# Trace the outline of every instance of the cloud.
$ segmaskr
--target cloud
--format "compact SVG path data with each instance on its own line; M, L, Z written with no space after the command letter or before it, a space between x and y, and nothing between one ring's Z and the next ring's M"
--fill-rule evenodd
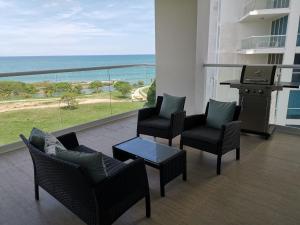
M146 0L132 0L128 1L120 0L95 0L87 2L86 0L30 0L32 1L16 0L12 1L6 0L0 0L0 5L1 11L0 16L0 55L15 55L70 54L78 52L88 54L96 52L106 54L128 51L129 54L131 49L135 49L139 46L139 51L131 51L131 53L143 52L142 48L149 49L154 49L154 39L148 36L154 37L154 7ZM10 7L9 10L2 10L5 7ZM139 10L135 7L138 5Z
M0 0L0 8L4 9L5 8L12 7L13 5L13 3L6 0Z
M67 19L72 17L78 14L82 11L82 8L80 6L76 6L72 8L68 11L68 12L60 14L58 17L60 19Z

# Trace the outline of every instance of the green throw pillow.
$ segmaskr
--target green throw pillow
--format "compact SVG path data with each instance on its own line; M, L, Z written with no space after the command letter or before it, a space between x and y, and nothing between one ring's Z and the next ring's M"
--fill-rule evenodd
M68 150L67 151L63 150L58 147L56 149L56 157L63 160L77 164L83 168L91 179L96 183L97 183L104 179L107 175L106 169L105 165L103 161L103 157L102 153L99 152L93 153L80 152Z
M53 135L49 133L46 133L45 138L45 145L44 150L46 154L55 155L56 153L56 148L60 148L61 150L65 150L65 151L67 150L59 140Z
M166 94L163 95L163 100L160 111L159 116L168 119L170 119L172 114L178 112L183 111L186 97L179 97L173 96Z
M208 127L210 127L220 129L221 127L227 123L232 121L235 111L236 106L236 102L221 102L210 99L209 104L207 119L206 123Z
M30 135L29 140L29 142L40 150L46 153L47 154L55 155L56 153L55 149L58 147L61 149L66 150L66 149L60 141L53 135L49 133L43 131L37 128L33 128Z
M34 145L37 148L42 151L44 151L45 141L45 135L47 135L43 131L36 128L33 128L30 135L29 140L30 144Z

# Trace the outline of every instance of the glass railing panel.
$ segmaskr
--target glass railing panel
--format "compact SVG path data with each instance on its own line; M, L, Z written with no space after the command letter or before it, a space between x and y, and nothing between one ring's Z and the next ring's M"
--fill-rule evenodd
M122 113L142 108L147 105L148 99L148 93L150 89L150 95L149 98L152 99L155 98L155 91L153 91L153 85L152 85L155 79L155 67L150 67L144 66L142 67L132 67L124 69L112 69L108 71L110 78L113 83L111 88L112 98L112 113L113 115ZM151 106L151 99L150 103Z
M265 36L253 36L242 40L241 45L241 49L255 49L274 48L281 48L285 47L285 45L286 35L267 35Z
M19 140L19 134L29 135L32 127L38 127L49 132L61 129L62 128L60 116L59 101L59 96L57 96L54 84L57 82L57 76L53 74L51 75L29 76L8 77L0 78L0 145L3 145L14 142Z
M206 68L207 80L206 78L207 84L207 89L206 96L208 102L210 98L220 101L229 102L234 101L239 102L239 94L238 90L234 88L230 88L230 86L228 85L224 85L220 84L223 82L230 81L235 81L239 82L242 69L243 68L218 68L208 67Z
M26 75L11 77L0 77L0 146L8 144L19 140L19 134L22 133L28 136L33 126L44 130L50 132L56 131L91 122L118 114L142 108L147 104L148 99L147 95L150 88L152 91L153 104L155 100L155 86L149 87L153 84L155 77L155 66L141 66L136 66L124 67L116 69L100 69L91 71L62 73L54 73L42 75Z
M66 73L62 73L58 76L58 80L57 85L60 90L59 98L60 100L60 114L62 126L63 129L78 125L79 125L108 117L111 115L110 102L110 89L109 87L110 83L108 75L106 70L98 70L96 71L90 71Z
M300 90L298 89L286 89L279 93L278 98L278 105L277 109L278 113L277 117L278 124L286 126L300 127ZM283 69L282 71L281 78L283 81L290 82L299 82L300 80L300 69Z
M297 46L300 46L300 34L298 34L297 39Z

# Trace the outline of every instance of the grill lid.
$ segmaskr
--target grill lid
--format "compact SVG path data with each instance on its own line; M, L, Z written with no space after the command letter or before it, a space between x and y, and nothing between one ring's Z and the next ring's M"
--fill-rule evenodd
M273 85L276 71L276 66L248 66L244 65L242 71L240 83L245 84L254 84L269 85Z

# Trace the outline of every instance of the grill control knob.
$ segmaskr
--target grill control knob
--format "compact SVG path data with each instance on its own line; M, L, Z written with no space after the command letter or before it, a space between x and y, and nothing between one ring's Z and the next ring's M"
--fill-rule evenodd
M249 89L244 89L245 94L246 93L249 93Z
M263 94L263 90L259 89L258 92L259 94Z

